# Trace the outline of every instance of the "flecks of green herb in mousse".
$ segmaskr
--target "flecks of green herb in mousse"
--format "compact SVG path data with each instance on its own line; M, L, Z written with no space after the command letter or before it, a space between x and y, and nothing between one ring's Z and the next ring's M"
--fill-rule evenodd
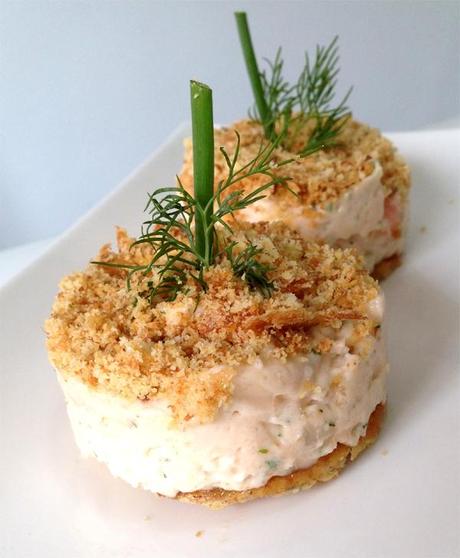
M274 470L277 468L278 464L278 462L274 460L266 460L265 462L267 466L270 470Z
M261 448L257 451L262 454L267 454L269 450L266 448Z
M334 208L334 204L331 202L330 201L327 205L326 203L325 210L328 212L332 212Z

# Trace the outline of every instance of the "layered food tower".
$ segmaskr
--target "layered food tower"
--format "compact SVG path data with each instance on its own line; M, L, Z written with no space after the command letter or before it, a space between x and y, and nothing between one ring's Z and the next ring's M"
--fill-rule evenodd
M254 205L279 178L273 174L275 146L269 144L242 171L237 159L224 152L229 172L213 194L214 150L211 89L202 84L191 82L194 164L193 196L180 185L158 189L148 198L148 216L138 240L129 237L126 231L118 228L116 251L106 244L86 270L64 277L46 325L48 353L63 391L76 442L83 456L92 456L105 463L114 476L163 496L204 504L213 508L301 488L332 478L378 436L386 398L387 361L382 336L383 296L376 281L367 273L360 255L353 249L340 249L309 241L284 223L250 223L235 219L235 213ZM266 177L257 194L234 191L234 185L247 179L249 173Z
M303 158L296 155L307 144L314 127L313 120L304 126L289 149L279 146L275 152L274 162L292 159L290 164L279 169L274 168L274 172L289 177L287 185L274 185L264 199L242 211L240 217L251 222L283 220L307 239L326 242L336 247L355 247L363 255L366 267L377 279L384 279L401 261L406 237L410 175L408 167L389 140L377 130L348 118L338 134L334 145ZM242 167L254 158L264 140L263 126L255 120L242 120L227 128L215 129L216 158L215 169L216 184L223 179L227 167L219 147L224 146L228 153L234 153L237 145L235 130L240 134L239 160ZM185 141L184 165L181 174L181 180L186 187L191 188L193 170L191 138ZM248 192L256 190L263 182L265 177L254 174L234 187Z
M129 292L125 289L125 271L93 265L62 280L50 319L46 323L48 351L63 390L76 442L84 456L93 456L107 465L113 475L158 494L218 507L314 484L335 477L349 458L353 459L377 437L386 396L385 381L388 367L382 340L383 298L379 288L353 252L307 242L282 224L242 225L235 239L240 242L249 239L264 250L261 262L274 269L268 276L276 288L268 299L234 275L224 256L205 275L209 290L199 293L193 279L174 301L160 301L152 305L141 295L151 278L138 276ZM118 252L103 246L99 261L143 265L152 256L144 246L129 250L132 242L123 230L118 231Z
M356 247L363 255L366 267L376 278L383 279L400 263L404 247L407 222L410 177L408 168L391 143L376 130L354 120L347 105L351 90L339 101L335 100L339 69L338 37L327 46L317 47L313 56L305 53L304 65L296 81L292 84L284 78L281 48L263 72L259 69L245 12L237 12L236 21L247 72L254 96L254 107L250 111L251 118L237 122L230 127L217 129L215 133L216 164L215 173L216 185L224 179L227 167L221 148L228 154L238 153L239 166L246 168L265 142L271 142L276 148L272 161L274 174L288 179L281 184L274 184L265 199L241 212L240 217L251 222L283 220L307 239L326 242L335 247ZM187 139L181 179L186 188L191 188L193 168L191 141ZM234 188L255 192L265 180L262 174L250 174Z

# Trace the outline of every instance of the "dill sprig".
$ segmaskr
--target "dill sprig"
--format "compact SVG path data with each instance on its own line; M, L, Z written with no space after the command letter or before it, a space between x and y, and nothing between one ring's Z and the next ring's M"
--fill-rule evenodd
M274 283L268 280L267 274L270 270L270 268L256 259L256 256L263 252L262 248L258 248L253 243L249 242L244 249L235 255L233 251L237 243L231 242L225 249L227 257L230 262L235 275L245 280L251 288L259 290L265 297L269 297L274 289Z
M174 300L179 292L185 291L191 277L200 290L207 291L207 285L204 272L212 266L218 257L227 257L234 274L246 281L250 288L257 290L268 297L275 287L268 277L270 269L258 260L261 250L247 239L243 242L235 241L233 229L226 218L263 198L267 190L276 184L285 184L288 178L275 174L275 170L292 162L293 158L275 164L273 157L274 152L283 138L285 130L270 142L261 144L255 157L243 165L239 166L240 136L236 131L236 145L233 154L229 155L224 147L220 148L228 169L226 178L220 181L214 192L213 187L214 170L213 153L212 91L208 86L191 81L191 96L193 139L194 179L194 196L187 192L177 176L177 186L156 189L149 197L145 210L149 216L143 224L140 236L131 247L148 244L152 249L152 258L145 265L133 265L111 262L91 262L100 265L119 268L127 270L127 286L131 288L132 276L139 273L148 278L142 295L151 302L158 299ZM243 189L237 189L237 183L249 177L260 174L266 177L266 182L254 190L246 193ZM225 234L217 235L215 226L219 224L225 229Z
M250 113L251 118L260 122L263 126L266 139L272 140L278 125L282 129L289 128L289 133L284 136L283 146L291 150L303 127L310 121L314 120L314 127L306 143L297 153L302 157L308 155L320 148L330 147L336 144L338 135L351 114L347 102L351 93L351 88L340 102L334 107L335 93L339 68L338 39L337 35L327 47L317 46L313 61L306 52L304 66L296 83L290 84L283 76L283 61L281 47L277 52L273 62L267 60L269 69L259 72L245 12L237 12L235 15L242 48L256 103L254 109Z

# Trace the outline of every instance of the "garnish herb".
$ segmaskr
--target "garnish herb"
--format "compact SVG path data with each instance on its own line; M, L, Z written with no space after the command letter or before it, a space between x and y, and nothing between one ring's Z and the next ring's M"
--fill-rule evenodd
M296 83L291 84L283 78L283 61L281 49L277 51L274 61L268 61L268 71L259 71L245 12L236 12L235 16L242 49L255 100L255 109L249 115L262 124L266 139L271 140L276 136L276 128L289 129L289 133L283 137L283 146L288 149L292 149L303 127L310 121L314 121L313 131L305 144L297 151L300 156L309 155L318 149L336 145L338 135L351 114L347 106L347 102L352 89L350 88L344 98L334 108L333 104L339 70L338 39L337 35L327 47L317 46L313 61L306 52L304 66Z
M133 274L141 272L144 276L151 276L153 271L157 272L157 280L149 280L142 295L152 302L157 298L174 300L179 292L184 291L190 277L203 291L208 290L204 274L219 256L225 256L230 263L234 274L247 282L250 287L269 297L275 287L268 277L269 268L257 259L262 250L247 240L244 247L232 238L233 230L225 218L265 197L266 190L276 184L285 184L289 177L274 175L274 170L290 163L293 159L273 162L273 153L281 141L285 132L281 132L270 142L261 145L254 159L239 167L240 138L238 134L234 153L230 156L222 146L220 149L228 169L227 177L219 182L214 192L214 151L212 101L212 91L207 85L192 81L190 85L193 134L194 196L189 194L177 178L177 186L159 188L150 195L145 210L150 216L143 224L141 236L131 246L146 244L152 247L153 255L149 263L142 265L132 265L110 262L91 262L103 266L127 269L127 284L130 289ZM266 176L266 182L255 190L247 193L234 187L239 181L258 174ZM217 237L215 229L217 223L226 229L227 235Z
M257 109L257 113L264 128L265 135L267 139L273 139L274 133L274 122L272 114L272 107L269 107L266 99L265 92L262 82L262 76L259 71L254 49L245 12L236 12L235 14L239 36L251 85L253 92Z
M194 149L193 154L194 182L194 197L199 208L203 210L196 213L195 222L196 250L206 262L210 262L212 258L212 252L213 236L206 233L211 224L211 216L213 211L214 169L214 133L212 99L212 91L207 85L192 81L190 87L192 114L192 132Z
M257 451L261 454L266 454L268 453L268 449L266 448L261 448Z

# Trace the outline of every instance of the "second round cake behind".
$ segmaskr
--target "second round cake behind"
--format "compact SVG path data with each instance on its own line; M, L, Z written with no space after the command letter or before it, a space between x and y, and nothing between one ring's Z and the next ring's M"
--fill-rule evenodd
M280 146L275 152L275 160L282 161L293 158L294 162L275 171L279 176L289 176L288 189L282 185L273 187L262 200L241 212L240 216L250 222L282 220L297 231L305 238L325 242L337 247L355 247L363 255L367 269L378 279L386 277L400 262L404 251L408 214L410 175L408 167L389 140L381 135L379 131L349 118L341 131L335 147L329 147L300 159L296 154L307 140L314 123L304 128L289 152ZM253 158L265 141L262 125L254 121L242 120L227 128L215 129L215 184L224 179L226 174L226 164L218 147L223 146L230 155L235 151L237 141L236 130L241 138L239 165L242 166ZM184 163L180 178L185 187L192 189L193 164L191 139L185 141ZM265 182L265 176L255 175L237 184L234 189L252 191Z

